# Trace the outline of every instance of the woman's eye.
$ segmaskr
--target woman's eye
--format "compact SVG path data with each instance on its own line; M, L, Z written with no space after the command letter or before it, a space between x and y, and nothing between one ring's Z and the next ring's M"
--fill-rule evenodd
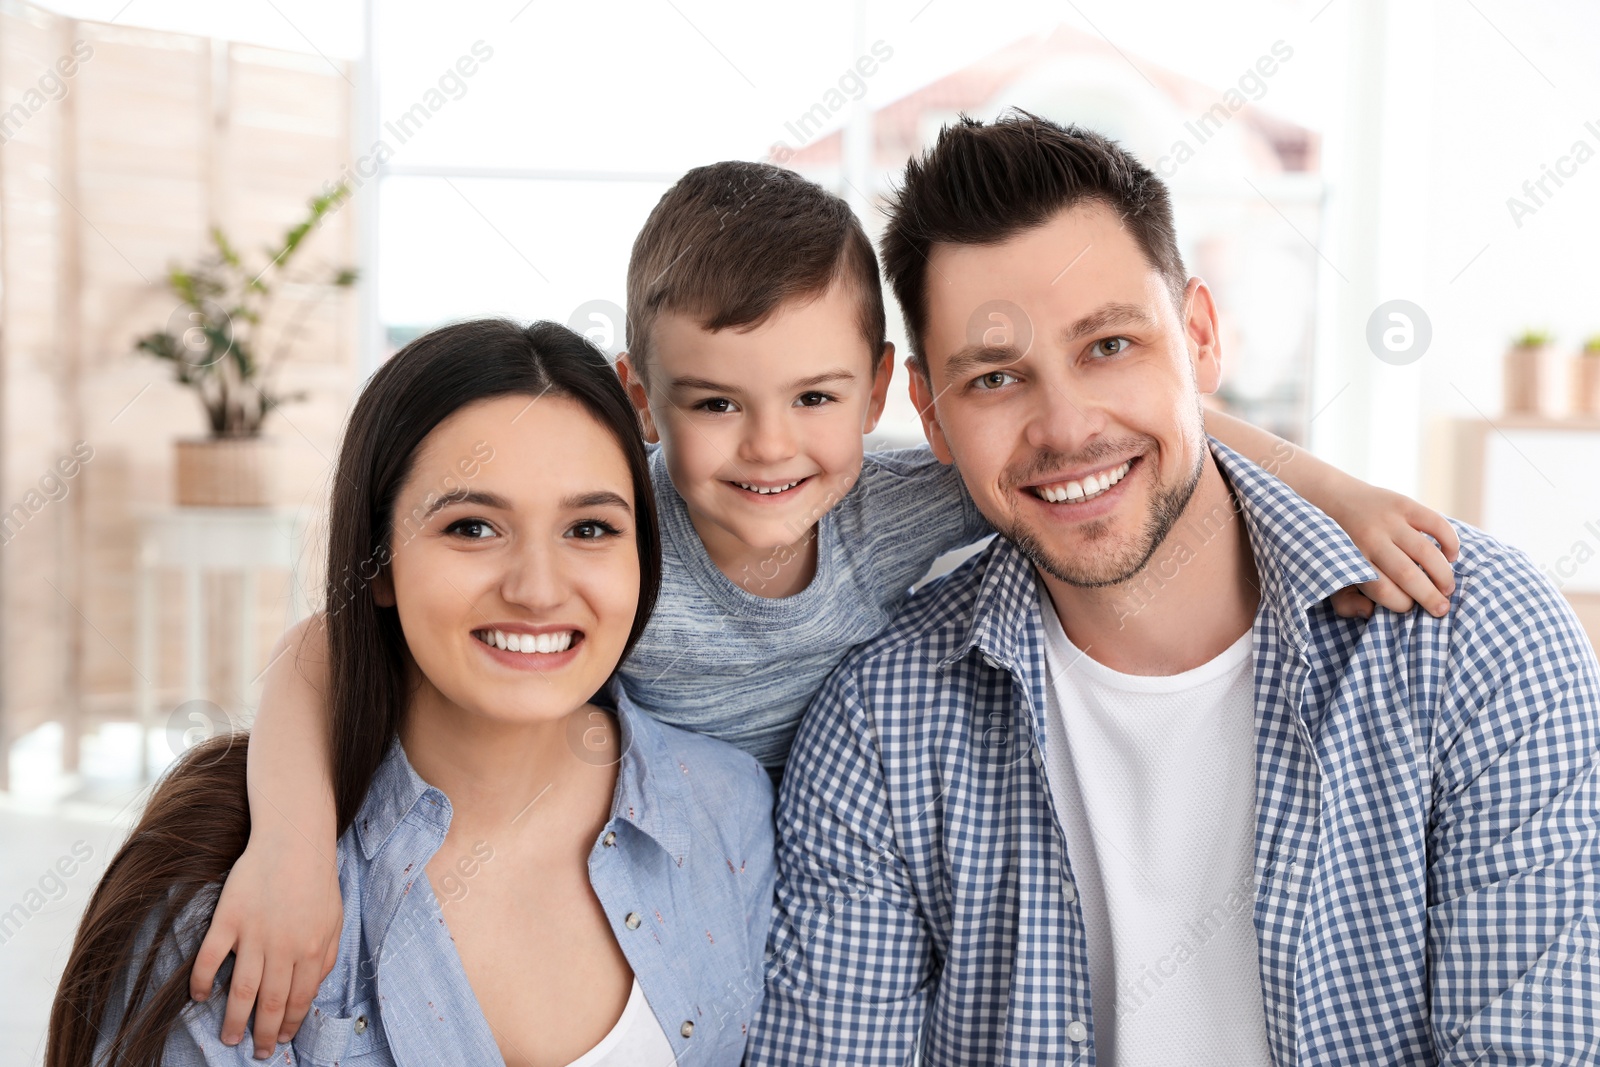
M1125 351L1132 343L1130 339L1123 337L1113 337L1097 341L1094 346L1094 352L1096 356L1107 357L1118 355Z
M486 521L479 519L463 519L455 522L446 528L446 533L456 533L468 539L478 540L486 539L493 534L493 529Z
M587 520L575 524L571 529L568 535L581 540L598 540L618 535L620 531L610 524L599 520Z
M989 391L995 390L1017 380L1014 376L1002 371L993 371L978 378L975 383L978 389Z
M700 410L718 414L727 413L733 410L733 403L726 398L714 397L699 402L694 406Z
M835 398L829 394L817 392L809 392L801 395L798 400L799 406L810 407L820 406L826 403L833 401Z

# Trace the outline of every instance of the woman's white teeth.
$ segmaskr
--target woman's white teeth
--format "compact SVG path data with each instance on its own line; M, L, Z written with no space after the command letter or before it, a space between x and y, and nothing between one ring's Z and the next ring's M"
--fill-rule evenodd
M787 491L799 485L801 481L795 481L782 486L768 487L759 487L751 484L736 482L732 483L743 489L762 495L771 495Z
M1119 467L1079 480L1034 488L1035 494L1049 503L1078 502L1094 498L1119 482L1131 467L1131 459Z
M538 634L518 633L508 633L497 630L473 632L478 639L499 649L527 653L549 654L566 651L572 645L573 631L550 632Z

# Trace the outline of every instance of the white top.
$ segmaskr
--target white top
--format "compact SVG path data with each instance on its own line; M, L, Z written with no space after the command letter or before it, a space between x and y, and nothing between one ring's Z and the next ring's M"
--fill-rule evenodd
M1164 1067L1180 1063L1270 1067L1256 930L1253 923L1256 771L1252 633L1248 632L1215 659L1173 676L1132 676L1110 669L1076 649L1063 631L1048 594L1040 587L1050 681L1045 727L1046 778L1065 839L1074 882L1066 890L1081 899L1086 931L1098 1062L1106 1067Z
M635 977L624 1011L615 1025L594 1047L570 1063L568 1067L671 1067L677 1060L668 1039L653 1013Z

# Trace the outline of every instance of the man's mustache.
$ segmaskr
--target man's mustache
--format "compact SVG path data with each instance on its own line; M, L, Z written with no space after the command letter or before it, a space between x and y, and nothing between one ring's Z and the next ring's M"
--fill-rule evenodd
M1021 465L1008 468L1002 481L1009 490L1039 482L1065 471L1081 470L1149 451L1156 443L1155 439L1147 436L1134 436L1113 441L1098 440L1072 454L1042 449L1026 459Z

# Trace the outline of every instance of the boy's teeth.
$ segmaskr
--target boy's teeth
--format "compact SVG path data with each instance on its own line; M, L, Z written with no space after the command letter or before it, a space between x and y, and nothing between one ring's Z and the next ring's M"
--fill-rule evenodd
M508 633L497 630L473 631L476 638L499 649L525 653L551 654L565 651L572 645L573 631L552 632L538 634Z
M1069 481L1055 485L1037 487L1033 490L1040 498L1052 503L1077 502L1095 497L1119 482L1131 467L1131 459L1119 467L1076 481Z
M745 483L735 482L733 483L741 488L762 495L769 495L787 491L799 485L801 481L795 481L782 486L772 487L760 487Z

